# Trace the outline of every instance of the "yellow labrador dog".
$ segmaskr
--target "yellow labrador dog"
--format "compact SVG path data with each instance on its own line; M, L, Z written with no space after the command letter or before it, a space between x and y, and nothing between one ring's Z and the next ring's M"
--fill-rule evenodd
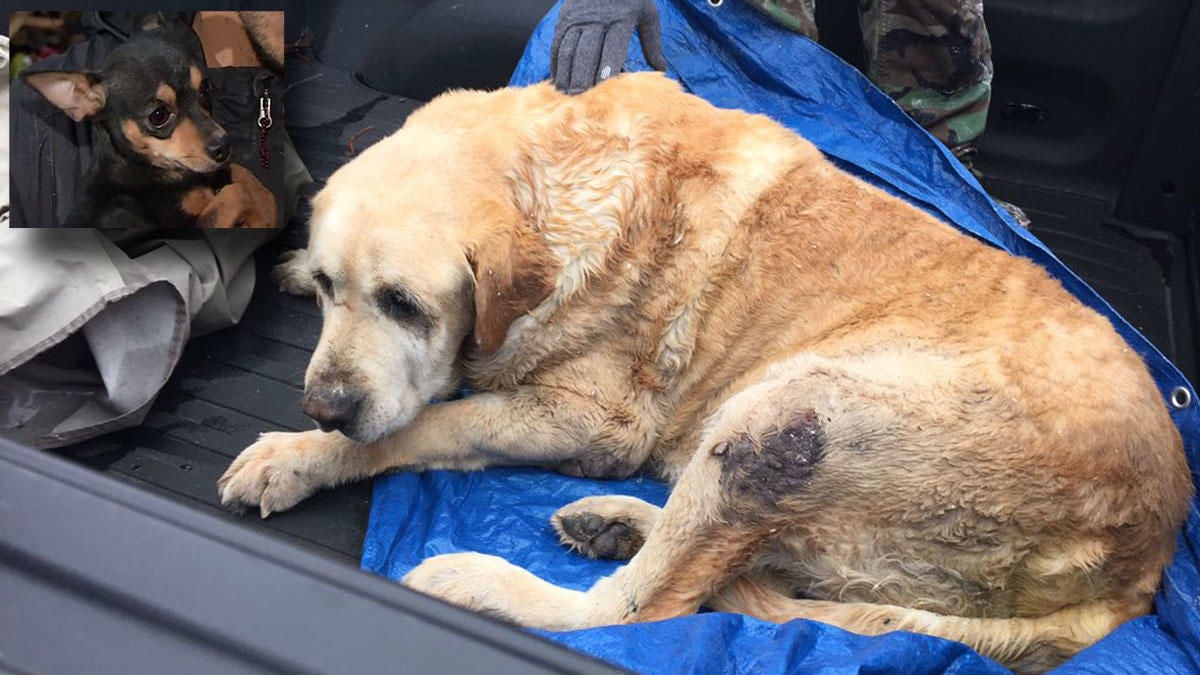
M218 485L225 504L258 506L264 516L291 507L320 488L388 471L535 464L573 475L618 478L648 466L675 486L664 509L625 497L595 497L566 506L552 520L564 541L588 555L630 559L627 565L586 592L558 588L496 557L467 553L429 558L403 580L413 588L527 626L562 630L680 616L704 606L780 621L807 617L868 635L906 629L951 638L1021 671L1043 671L1149 609L1192 493L1181 440L1144 365L1100 315L1080 304L1038 266L989 247L836 168L811 144L765 117L715 108L654 73L615 78L573 98L549 87L445 94L410 117L404 128L340 169L316 199L309 247L278 270L290 290L315 291L324 311L324 329L308 370L303 408L322 430L266 434L235 461ZM463 375L477 394L463 400L428 405L456 390Z

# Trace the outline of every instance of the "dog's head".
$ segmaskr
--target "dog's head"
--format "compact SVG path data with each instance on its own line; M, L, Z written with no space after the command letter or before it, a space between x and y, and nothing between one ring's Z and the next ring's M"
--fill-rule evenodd
M464 135L449 129L432 115L418 113L397 133L375 145L333 175L316 199L310 227L309 266L324 317L322 333L307 372L303 410L326 430L338 429L352 439L368 443L409 423L429 400L450 396L459 386L461 351L471 348L478 294L512 299L523 280L512 276L509 254L519 254L506 234L519 216L503 183L480 154L489 152ZM494 349L494 334L484 331L485 348ZM487 237L489 246L478 250L473 239ZM477 283L480 255L487 269ZM541 289L521 288L528 298ZM483 308L484 319L495 311Z
M157 13L141 18L138 32L111 52L102 71L46 71L23 74L21 79L75 121L93 120L105 127L116 151L127 159L155 168L165 181L176 180L191 174L206 174L221 168L231 156L226 132L211 116L211 88L207 78L203 51L197 36L187 25Z
M474 374L494 385L508 386L536 361L535 349L571 349L564 341L533 349L530 342L544 330L559 331L555 312L589 284L613 252L638 237L662 238L662 246L672 246L670 228L633 226L629 223L668 223L674 212L653 196L659 183L656 156L669 155L664 140L684 107L706 104L683 94L678 85L658 75L640 74L617 77L580 96L567 97L548 85L491 92L455 92L441 96L412 115L403 127L337 171L314 201L308 263L324 314L323 330L306 375L304 410L327 430L337 429L356 441L369 442L408 424L429 401L457 392L465 356L472 363ZM719 126L697 130L696 134L720 133Z
M604 259L603 248L621 226L613 205L628 199L629 169L619 163L628 150L628 139L605 145L608 134L569 106L580 105L546 86L520 90L451 93L440 97L412 115L400 131L379 142L334 174L314 201L308 261L325 318L322 334L307 373L303 410L327 430L338 429L352 439L367 443L408 424L429 401L457 392L464 358L510 358L522 341L512 339L509 328L525 314L543 312L577 290ZM575 242L553 236L554 219L569 217L591 233ZM581 263L564 266L564 257L582 252Z
M371 184L358 182L380 178L354 177L352 172L338 175L315 200L309 248L309 265L324 319L321 336L307 371L303 410L326 431L338 430L353 439L366 443L407 424L429 400L450 396L457 384L459 351L472 323L472 274L459 241L448 228L435 226L429 218L448 219L462 217L454 211L420 212L419 199L406 200L382 193ZM445 196L444 187L429 181L421 192Z

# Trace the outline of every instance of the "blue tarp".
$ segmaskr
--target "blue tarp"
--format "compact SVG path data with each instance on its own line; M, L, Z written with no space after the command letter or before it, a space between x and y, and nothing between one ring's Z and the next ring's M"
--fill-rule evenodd
M715 8L706 0L659 0L665 53L673 75L691 91L718 105L766 114L804 135L844 168L992 244L1040 263L1085 303L1108 316L1134 349L1144 356L1164 395L1182 385L1193 393L1191 406L1171 412L1183 435L1193 474L1200 463L1200 408L1193 391L1176 368L1040 243L995 206L973 177L947 151L850 66L816 44L778 28L740 1L730 0ZM468 474L439 471L385 476L377 480L362 568L397 579L429 555L472 550L499 555L554 583L581 590L616 570L617 563L588 560L566 550L558 542L547 520L557 508L589 494L630 494L661 505L666 499L666 486L650 478L616 481L574 479L535 469L496 469ZM781 673L1002 673L1006 670L957 643L903 632L868 638L800 619L781 626L731 614L704 613L660 622L543 635L553 640L637 672L670 674ZM1166 571L1154 614L1130 622L1055 671L1059 673L1200 673L1200 576L1200 514L1193 504L1176 557ZM546 80L556 6L536 30L512 79L515 86ZM636 44L629 52L629 69L647 69Z

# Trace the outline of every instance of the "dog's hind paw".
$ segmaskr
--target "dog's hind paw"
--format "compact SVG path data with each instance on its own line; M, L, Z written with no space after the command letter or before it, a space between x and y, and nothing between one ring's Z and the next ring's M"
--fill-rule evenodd
M555 586L499 557L477 553L451 553L426 559L407 574L400 582L412 589L495 619L523 626L553 630L570 630L585 627L590 603L585 593Z
M300 296L311 296L316 294L316 285L309 267L309 257L307 249L296 249L282 253L280 257L280 263L272 270L272 278L283 292Z
M660 511L658 507L632 497L614 495L583 498L560 509L552 516L551 522L563 543L590 558L617 560L628 560L641 548Z
M405 586L467 609L509 623L519 623L517 607L521 599L510 596L507 585L496 582L514 576L520 581L527 581L524 577L532 575L495 556L473 553L456 553L436 556L425 560L407 574L401 581Z

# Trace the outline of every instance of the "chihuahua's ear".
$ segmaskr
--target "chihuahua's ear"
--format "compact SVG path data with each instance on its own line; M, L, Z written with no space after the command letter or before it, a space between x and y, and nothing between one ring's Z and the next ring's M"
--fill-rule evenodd
M202 64L205 60L204 49L198 36L192 28L192 13L184 12L150 12L137 15L134 22L135 33L162 31L172 33L171 38L177 45L188 50L190 58Z
M77 122L93 117L105 107L107 100L106 87L97 74L85 71L46 71L22 74L22 79L49 101Z
M135 20L135 27L137 31L148 31L161 29L167 27L170 23L170 19L166 12L150 12L138 15Z
M191 30L191 14L187 12L164 12L160 11L140 14L135 18L135 27L137 31L149 31L165 29L172 30Z

